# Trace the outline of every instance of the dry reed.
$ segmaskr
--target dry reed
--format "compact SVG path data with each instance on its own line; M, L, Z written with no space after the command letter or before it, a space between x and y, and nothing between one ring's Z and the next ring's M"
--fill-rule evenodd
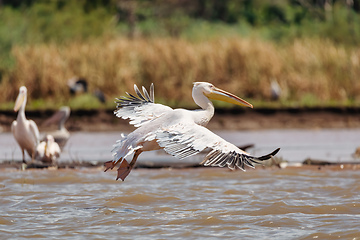
M338 46L328 41L312 39L302 40L297 40L291 44L283 46L254 39L230 38L221 38L200 42L193 42L185 40L168 38L156 39L138 39L132 40L122 38L82 43L74 43L62 46L50 44L18 47L14 47L12 53L17 65L11 71L4 73L0 86L0 101L4 102L13 101L17 94L19 86L24 85L28 86L31 99L50 99L65 102L70 98L66 80L74 76L80 76L87 79L91 90L99 87L110 99L132 89L134 83L148 87L152 81L155 85L156 96L175 105L179 103L192 104L190 89L194 81L207 81L245 98L249 98L261 101L267 101L270 97L270 82L276 80L282 88L282 101L300 102L306 96L311 95L320 102L341 101L339 102L359 101L360 83L358 79L360 72L360 48L347 49L342 46Z

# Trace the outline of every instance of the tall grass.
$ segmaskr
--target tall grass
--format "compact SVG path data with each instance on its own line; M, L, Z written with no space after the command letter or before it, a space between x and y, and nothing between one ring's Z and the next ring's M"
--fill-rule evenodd
M207 81L247 99L259 102L269 101L271 95L270 90L271 81L277 80L282 90L280 105L297 104L301 105L322 104L333 104L339 105L360 103L360 48L347 48L322 39L301 39L284 45L248 38L229 37L231 38L217 38L201 41L192 41L181 39L167 38L137 39L117 38L69 43L65 45L42 44L13 47L11 52L15 62L13 69L3 73L0 89L0 102L14 101L20 85L27 85L30 99L43 99L54 104L68 104L70 97L66 80L74 76L81 76L88 80L91 91L97 88L102 90L110 100L132 90L134 83L148 87L151 83L155 83L155 94L160 101L176 106L180 105L193 106L190 90L194 81Z

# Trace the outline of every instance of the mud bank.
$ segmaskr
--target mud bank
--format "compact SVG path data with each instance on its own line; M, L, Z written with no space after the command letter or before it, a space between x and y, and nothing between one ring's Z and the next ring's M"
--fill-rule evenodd
M360 128L360 107L326 108L292 108L274 109L267 108L249 109L244 108L224 109L217 109L213 118L209 123L208 127L213 130L247 130L270 129L290 129L295 128L299 129L320 128ZM71 131L128 131L133 128L127 123L129 122L118 118L113 114L113 110L73 110L65 126ZM32 119L38 124L39 128L46 130L42 123L55 112L48 110L40 110L38 111L26 111L27 118ZM12 111L0 111L0 128L4 131L10 131L11 122L16 118L16 114Z
M264 165L257 165L255 169L249 168L245 168L249 171L260 169L275 169L296 168L310 170L360 170L360 162L345 162L341 163L337 162L330 162L325 160L307 159L301 163L297 163L277 162L276 157L275 160L266 162ZM104 162L100 161L92 162L78 161L66 162L62 162L56 165L50 165L38 162L30 163L26 165L21 162L23 161L4 161L0 163L0 169L15 169L20 170L43 169L71 169L92 168L96 168L101 170L105 170ZM145 162L140 162L135 165L135 169L154 169L169 168L176 169L199 168L209 168L202 165L198 163L190 163L175 161L162 162L154 161L147 161Z

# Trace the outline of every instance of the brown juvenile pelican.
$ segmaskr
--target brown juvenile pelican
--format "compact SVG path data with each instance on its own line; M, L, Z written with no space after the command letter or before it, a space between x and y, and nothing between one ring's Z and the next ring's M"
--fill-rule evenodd
M55 142L59 145L62 150L70 137L70 133L69 132L65 127L65 123L69 117L70 115L70 107L66 106L63 106L53 115L42 124L42 125L47 126L53 123L58 124L58 129L55 131L50 132L46 133L46 135L48 134L52 136L55 140ZM45 140L45 137L42 139Z
M57 158L59 158L61 151L59 145L54 141L54 137L51 135L47 135L46 138L46 140L39 143L36 150L36 159L41 161L44 163L52 163L52 164L56 163Z
M239 105L244 105L252 108L251 104L232 94L218 88L209 83L203 82L196 82L193 87L192 94L195 103L202 108L195 110L175 109L159 104L154 104L154 88L151 84L150 95L144 87L142 94L135 84L134 87L137 96L127 93L128 96L117 99L117 109L115 112L116 116L125 119L130 119L130 123L137 128L127 136L123 135L121 139L116 142L113 151L113 160L105 163L105 171L113 168L119 163L117 178L124 180L130 172L134 165L139 155L144 151L163 149L169 154L181 159L194 155L206 149L211 149L202 163L206 166L218 166L222 167L227 166L231 169L239 168L244 170L244 165L254 167L253 164L271 158L280 150L278 149L267 155L260 157L254 157L218 136L204 127L210 120L214 114L214 107L210 99L219 100ZM130 164L124 159L134 154L133 158Z
M14 111L18 111L17 119L13 122L11 126L11 130L22 151L23 163L26 163L24 151L26 150L31 157L33 161L34 160L36 148L39 143L39 131L35 121L26 119L25 113L25 109L27 98L27 88L23 85L19 90L19 94L15 102Z

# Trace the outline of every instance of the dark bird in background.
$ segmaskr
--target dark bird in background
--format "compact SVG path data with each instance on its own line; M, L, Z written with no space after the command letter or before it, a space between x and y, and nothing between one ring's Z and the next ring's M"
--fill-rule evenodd
M73 77L68 80L67 84L69 88L70 94L74 96L75 95L81 93L87 93L88 91L88 83L86 79L82 77ZM104 94L101 90L97 89L96 88L92 94L102 103L104 103L106 102L106 98Z

